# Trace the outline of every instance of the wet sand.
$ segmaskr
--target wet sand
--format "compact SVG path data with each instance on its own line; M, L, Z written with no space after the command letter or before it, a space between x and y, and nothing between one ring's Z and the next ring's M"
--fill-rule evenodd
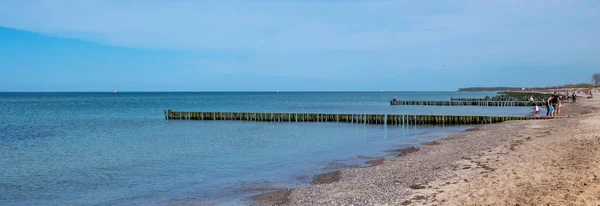
M372 161L370 167L346 169L317 176L311 186L265 194L253 197L255 205L364 205L368 204L383 205L569 205L600 205L600 99L582 99L575 105L566 102L562 107L563 113L571 114L573 118L546 120L516 121L490 125L481 125L462 133L456 134L444 139L414 147L397 150L398 156Z

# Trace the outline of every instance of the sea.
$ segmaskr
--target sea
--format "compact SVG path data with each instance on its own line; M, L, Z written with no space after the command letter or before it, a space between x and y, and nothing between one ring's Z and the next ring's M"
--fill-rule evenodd
M240 205L249 204L247 197L260 193L308 185L314 175L339 169L365 166L365 161L393 155L392 150L436 140L470 128L463 126L401 126L356 124L325 122L273 122L165 120L163 111L169 109L183 111L337 113L376 114L426 114L512 116L529 115L531 108L497 107L390 106L388 101L396 96L401 100L448 100L452 97L474 98L494 95L497 93L469 92L163 92L82 93L0 93L0 205L193 205L197 204Z

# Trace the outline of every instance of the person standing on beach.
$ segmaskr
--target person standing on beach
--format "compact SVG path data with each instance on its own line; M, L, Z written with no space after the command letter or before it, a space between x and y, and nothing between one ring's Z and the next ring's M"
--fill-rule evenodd
M556 94L552 96L551 102L552 110L553 110L552 113L553 118L556 114L556 110L558 109L558 97Z
M549 96L551 97L547 99L546 104L547 102L546 106L547 112L546 117L550 117L551 113L552 115L553 109L551 105L551 102L554 97L553 95L551 96Z
M576 92L573 92L572 96L572 100L574 104L576 102L576 98L577 96Z
M560 96L557 98L558 106L556 110L556 114L559 115L561 114L562 98L564 97Z
M555 94L552 99L552 115L553 117L556 116L556 112L558 109L558 95Z

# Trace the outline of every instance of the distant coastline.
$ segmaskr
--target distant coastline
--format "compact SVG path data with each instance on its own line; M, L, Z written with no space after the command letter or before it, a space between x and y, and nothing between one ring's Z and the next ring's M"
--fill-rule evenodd
M458 91L461 92L491 92L510 91L522 91L523 89L524 88L508 87L470 87L466 88L459 88Z
M594 90L598 90L598 88L591 84L581 83L583 84L569 84L561 86L543 87L474 87L460 88L456 91L461 92L501 92L522 91L528 91L551 90L587 90L591 89Z

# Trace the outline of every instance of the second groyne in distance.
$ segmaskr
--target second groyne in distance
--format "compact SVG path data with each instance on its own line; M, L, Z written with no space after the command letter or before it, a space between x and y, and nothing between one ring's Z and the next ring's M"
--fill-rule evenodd
M501 107L521 107L538 106L542 106L546 104L541 101L530 102L528 101L397 101L391 100L389 105L406 105L429 106L478 106Z

